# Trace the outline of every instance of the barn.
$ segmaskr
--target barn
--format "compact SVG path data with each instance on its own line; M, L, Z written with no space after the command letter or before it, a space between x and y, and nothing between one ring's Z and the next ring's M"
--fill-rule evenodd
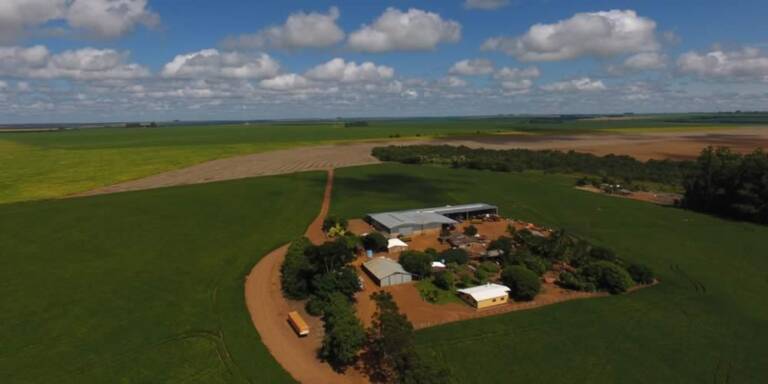
M364 263L363 268L369 276L373 279L375 283L382 287L412 282L412 274L404 270L400 264L390 259L383 257L376 257Z
M369 223L377 229L393 235L409 235L440 230L444 227L449 227L458 224L458 220L466 220L487 215L498 215L498 207L483 203L449 206L411 210L374 213L368 214L366 218Z

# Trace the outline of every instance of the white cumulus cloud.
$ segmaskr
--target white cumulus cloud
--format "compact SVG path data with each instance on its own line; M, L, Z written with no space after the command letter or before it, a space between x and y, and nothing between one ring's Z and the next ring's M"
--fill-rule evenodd
M504 7L509 4L509 0L464 0L464 6L469 9L492 10Z
M608 89L602 81L603 80L596 80L586 77L548 84L541 87L544 91L559 92L580 92L585 91L589 92L594 91L602 91Z
M267 28L253 34L247 34L225 39L223 44L227 49L248 48L260 48L271 47L285 49L308 48L320 48L332 46L344 40L345 34L337 24L337 20L340 15L338 8L332 7L327 14L315 12L298 12L290 15L284 24Z
M354 82L377 81L392 78L394 74L394 69L390 67L381 65L377 65L371 62L365 62L359 65L355 62L348 62L340 58L335 58L325 63L317 66L309 70L305 74L307 78L318 80L330 80L344 82Z
M304 89L310 86L310 82L303 76L296 74L283 74L273 78L261 80L260 84L263 88L280 91L287 91Z
M431 50L436 48L439 43L459 42L461 35L461 26L457 21L443 19L439 14L412 8L406 12L390 7L376 20L370 25L365 25L360 29L350 34L348 41L349 47L355 50L367 52L406 51Z
M107 49L85 48L65 51L54 55L44 46L33 46L31 47L0 47L0 75L27 78L52 79L57 78L66 78L80 80L100 80L133 79L151 76L149 70L141 65L128 62L128 53Z
M115 38L133 30L136 25L144 25L148 27L153 27L159 24L159 16L148 8L148 0L1 0L0 5L0 40L7 42L18 38L30 30L41 27L45 24L52 21L63 21L71 28L85 32L93 37L102 38Z
M494 64L490 60L484 59L466 59L455 63L449 70L449 74L454 75L468 76L485 75L492 73L494 70Z
M264 53L253 55L236 52L221 52L216 49L206 49L196 52L178 55L170 62L165 65L161 74L166 77L189 78L225 78L248 79L262 79L276 76L280 69L279 63L271 57Z
M659 44L656 39L656 24L653 20L639 16L632 10L611 10L602 12L578 13L568 19L559 21L553 24L534 24L524 35L517 37L495 37L483 42L482 49L502 51L524 61L557 61L585 56L608 57L628 53L655 51L659 49Z
M540 72L538 68L534 66L523 68L503 67L494 73L493 77L498 80L501 87L507 91L520 92L528 91L533 85L533 79L540 77Z
M737 51L725 51L717 49L703 54L696 52L688 52L683 54L678 58L677 67L680 72L704 77L735 78L761 78L765 81L768 81L768 56L764 55L759 49L747 47Z

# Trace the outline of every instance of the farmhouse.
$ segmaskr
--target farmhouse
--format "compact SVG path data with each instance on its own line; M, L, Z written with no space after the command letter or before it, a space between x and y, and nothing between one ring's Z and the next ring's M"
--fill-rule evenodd
M479 309L507 303L510 289L506 286L492 283L487 283L489 284L463 289L456 290L460 296L469 304Z
M445 227L450 227L458 224L458 220L467 220L472 218L498 214L498 207L483 203L461 205L388 212L372 213L367 215L366 220L377 229L393 235L408 235L426 232L439 231Z
M363 268L374 281L381 287L396 285L411 282L412 280L412 274L406 271L399 263L384 257L377 257L368 261L363 264Z

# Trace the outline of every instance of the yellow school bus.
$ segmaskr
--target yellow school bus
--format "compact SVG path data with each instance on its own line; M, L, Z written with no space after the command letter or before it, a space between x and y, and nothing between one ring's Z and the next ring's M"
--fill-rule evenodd
M288 320L290 324L296 333L300 336L305 336L309 335L310 329L307 324L297 311L293 311L288 314Z

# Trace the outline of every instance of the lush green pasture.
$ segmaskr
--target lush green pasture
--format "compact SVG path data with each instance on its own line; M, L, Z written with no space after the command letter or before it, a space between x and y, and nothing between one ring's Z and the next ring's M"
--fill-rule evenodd
M539 309L446 325L417 332L419 350L424 356L443 363L450 370L453 382L611 383L768 383L768 277L768 227L732 222L686 211L575 190L570 177L538 174L509 174L401 165L384 165L343 169L336 173L333 212L352 218L373 211L481 201L498 204L505 215L562 228L612 248L624 258L644 262L656 270L662 284L632 294L570 302Z
M319 209L325 179L322 173L300 174L73 199L43 201L0 205L0 372L4 383L79 383L188 382L211 383L230 382L275 383L292 381L260 342L244 305L243 279L262 255L300 234Z
M668 122L655 116L643 119L622 121L569 120L526 118L464 118L389 120L371 121L368 127L346 127L336 122L267 123L244 125L171 126L156 128L111 128L29 133L0 133L0 203L26 200L58 197L124 181L138 178L218 158L302 145L358 140L509 133L538 134L567 133L595 133L626 129L678 129L692 126L685 121ZM698 122L693 129L700 129L709 125Z

